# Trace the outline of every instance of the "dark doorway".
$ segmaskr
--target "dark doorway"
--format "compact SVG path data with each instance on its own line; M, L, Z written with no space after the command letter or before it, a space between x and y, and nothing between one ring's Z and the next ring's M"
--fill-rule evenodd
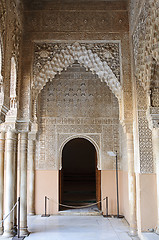
M78 138L71 140L64 146L62 154L62 169L60 172L60 203L73 206L83 206L94 203L100 200L101 191L100 188L100 171L97 170L97 155L96 150L93 144L87 140L82 138ZM66 208L60 206L60 210L65 210ZM98 208L100 209L100 204L98 204Z

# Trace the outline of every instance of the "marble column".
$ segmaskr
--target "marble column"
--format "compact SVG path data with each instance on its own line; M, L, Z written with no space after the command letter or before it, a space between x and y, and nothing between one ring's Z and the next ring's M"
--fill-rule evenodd
M20 232L21 236L26 236L28 235L27 224L27 156L28 138L28 134L27 132L24 132L20 133L20 172L21 170L20 175Z
M134 149L133 138L133 134L131 133L127 133L127 148L128 166L128 188L129 200L129 204L130 222L129 220L130 228L129 233L132 237L133 236L137 235L137 229L136 212L136 180L134 170Z
M29 139L28 150L28 154L29 170L29 204L28 202L29 206L29 215L35 215L35 140L31 139Z
M5 204L5 215L7 215L10 211L12 208L14 204L14 153L15 147L14 149L16 138L16 133L12 131L7 131L6 135L5 144L5 152L6 170L6 179ZM13 235L13 212L12 212L5 221L4 224L4 231L3 236L6 237L12 237Z
M159 234L159 128L153 128L152 133L153 150L154 158L156 165L156 173L157 189L157 226L156 233Z
M15 203L16 203L18 199L17 194L17 134L16 137L16 141L14 143L14 201L13 199L15 205ZM14 225L13 227L16 232L17 226L17 211L14 211L13 218L13 225Z
M5 138L5 134L6 133L2 132L0 134L0 236L3 232L3 224L1 222L3 218L3 207L4 191L4 148Z

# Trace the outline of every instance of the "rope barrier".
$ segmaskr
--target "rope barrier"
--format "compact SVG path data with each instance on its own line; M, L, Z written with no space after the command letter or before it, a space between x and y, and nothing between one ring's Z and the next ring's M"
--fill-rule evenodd
M1 222L0 220L0 224L2 224L8 217L14 210L17 205L18 201L17 201L10 211L4 218Z
M78 209L90 207L96 205L101 202L105 200L107 198L104 198L104 199L92 204L87 205L83 206L78 207L80 206L77 207L68 205L62 204L59 203L59 205L64 207Z

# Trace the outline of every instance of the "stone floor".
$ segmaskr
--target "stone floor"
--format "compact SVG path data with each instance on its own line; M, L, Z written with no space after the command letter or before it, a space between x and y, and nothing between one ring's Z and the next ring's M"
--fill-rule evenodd
M159 235L158 235L154 233L142 233L144 240L159 240Z
M66 239L73 240L75 239L78 240L132 240L128 234L128 226L127 222L123 219L109 218L108 219L101 216L61 216L51 216L47 218L43 218L40 216L36 216L28 217L28 221L29 231L32 233L25 240L53 240L51 239L58 240L68 240ZM134 238L136 240L139 238Z
M39 215L32 216L28 216L28 228L31 234L24 240L75 240L73 239L80 240L139 240L138 237L131 238L128 234L129 228L127 223L125 219L109 218L105 218L101 215L99 215L99 210L95 207L87 209L81 210L76 211L68 210L60 212L63 215L59 215L47 217L42 217ZM159 240L159 235L152 233L142 233L142 240ZM92 213L89 215L84 215L87 213ZM5 239L2 237L0 237L0 240ZM77 211L79 214L75 215ZM7 239L11 240L12 238Z

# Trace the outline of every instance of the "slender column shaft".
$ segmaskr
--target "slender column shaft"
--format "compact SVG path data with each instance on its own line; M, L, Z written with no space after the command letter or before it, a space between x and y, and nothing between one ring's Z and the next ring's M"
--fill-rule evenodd
M20 180L20 202L21 200L20 209L20 233L23 237L24 236L28 235L27 224L27 155L28 137L28 133L24 132L22 133L20 133L20 153L21 169Z
M159 234L159 129L155 129L155 127L152 131L153 148L154 159L156 163L156 172L157 188L157 215L158 213L157 217L158 215L157 222L157 226L156 233Z
M14 164L14 142L16 139L16 135L14 132L10 131L9 130L6 134L5 149L6 170L6 188L5 207L5 215L9 213L12 208L14 204ZM13 212L12 212L5 221L4 224L4 231L3 236L5 237L9 237L13 236Z
M28 160L30 169L29 170L29 176L30 174L29 179L29 215L35 215L35 140L30 139L29 142Z
M16 141L14 143L14 205L17 201L17 135L16 137ZM14 211L13 218L13 222L14 226L13 226L16 231L17 223L17 211Z
M2 132L0 134L0 222L2 221L3 217L3 207L4 191L4 148L5 138L5 134L6 133ZM3 225L4 224L0 223L0 236L3 232Z
M127 141L128 165L128 183L129 199L129 203L130 221L130 229L129 233L131 236L135 236L137 233L137 229L136 212L136 180L134 170L134 151L133 138L133 134L131 133L127 133Z

